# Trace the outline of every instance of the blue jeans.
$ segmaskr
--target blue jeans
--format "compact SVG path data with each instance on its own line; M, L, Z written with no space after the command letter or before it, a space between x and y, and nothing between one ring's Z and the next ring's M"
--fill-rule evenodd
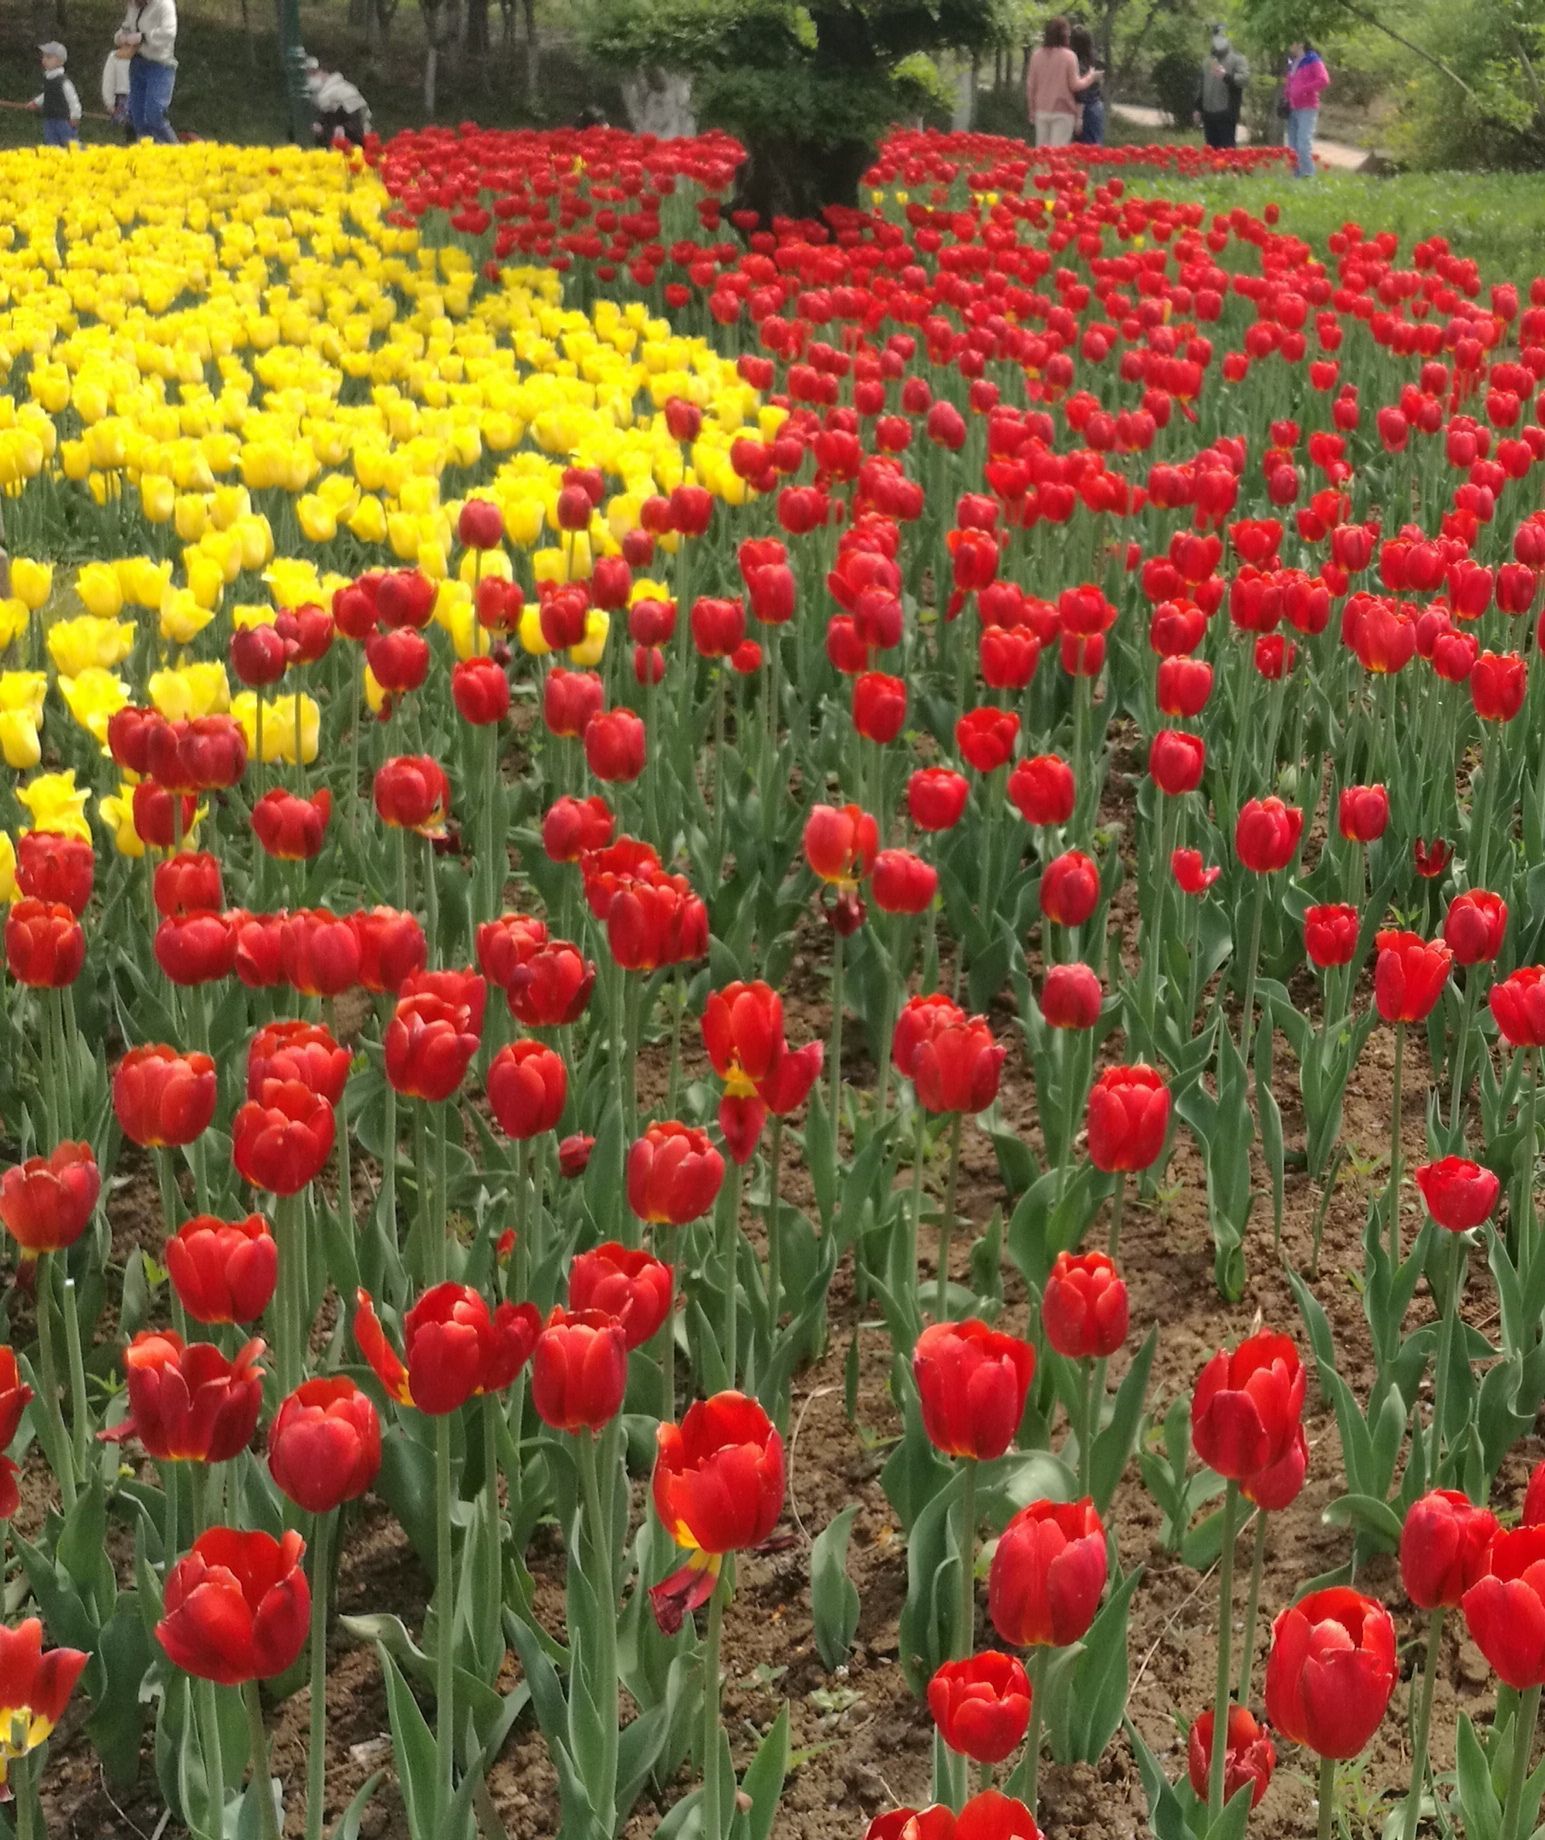
M1105 138L1105 108L1102 98L1083 102L1080 125L1074 137L1075 144L1103 146Z
M44 145L66 148L76 140L77 134L74 126L67 118L59 119L45 118L42 124Z
M173 92L176 72L174 67L154 62L136 54L130 64L129 114L136 138L152 140L166 144L177 144L177 136L166 118Z
M1314 177L1313 143L1320 111L1316 108L1290 110L1287 123L1287 144L1296 156L1295 176L1301 178Z

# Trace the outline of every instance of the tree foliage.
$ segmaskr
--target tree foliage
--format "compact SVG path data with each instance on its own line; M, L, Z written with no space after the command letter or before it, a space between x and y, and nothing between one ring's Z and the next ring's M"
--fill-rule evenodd
M761 210L807 211L823 203L851 201L875 140L895 122L927 115L946 102L941 79L928 54L944 48L987 49L1003 33L1005 0L691 0L595 0L585 36L599 59L624 71L652 65L693 75L695 106L703 123L726 128L744 141L750 154L737 201Z

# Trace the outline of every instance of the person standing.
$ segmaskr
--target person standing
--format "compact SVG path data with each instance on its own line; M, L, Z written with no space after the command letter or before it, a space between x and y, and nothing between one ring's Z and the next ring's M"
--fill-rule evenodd
M1245 89L1249 76L1249 65L1244 56L1233 48L1227 32L1220 22L1212 26L1209 54L1202 60L1196 119L1203 129L1206 143L1211 148L1230 149L1236 145L1239 119Z
M166 144L177 144L178 137L167 119L177 71L175 48L177 21L175 0L129 0L125 17L114 43L131 51L129 102L130 121L136 139L147 139Z
M1082 91L1082 109L1074 139L1076 145L1104 146L1105 139L1105 113L1100 73L1096 70L1093 38L1089 28L1081 22L1071 26L1069 42L1078 64L1079 77L1086 85Z
M130 72L132 53L127 47L115 45L105 61L101 81L101 92L104 109L125 140L132 142L134 137L129 110Z
M1303 179L1313 178L1315 172L1313 146L1318 120L1321 98L1331 79L1322 56L1306 39L1290 45L1285 91L1287 107L1287 144L1296 156L1295 177Z
M77 91L66 73L67 50L59 41L49 41L39 47L43 81L42 92L27 106L41 113L44 145L68 148L78 141L81 106Z
M1087 75L1081 75L1078 60L1070 46L1070 25L1065 16L1055 15L1045 23L1042 45L1031 55L1026 74L1026 105L1037 146L1061 147L1071 143L1077 126L1081 99L1087 90L1097 86L1104 72L1091 68Z

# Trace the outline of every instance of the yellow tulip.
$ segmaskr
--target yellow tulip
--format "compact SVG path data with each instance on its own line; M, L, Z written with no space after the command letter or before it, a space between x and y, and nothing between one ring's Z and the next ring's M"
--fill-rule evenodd
M90 792L76 787L74 769L40 774L16 790L16 797L30 814L33 828L90 841L90 827L84 815Z
M553 649L546 640L541 628L539 608L534 604L529 603L522 608L518 629L519 644L528 655L540 657L549 655Z
M603 609L592 608L587 611L585 636L581 643L570 648L569 656L577 666L592 668L600 664L603 656L611 619Z
M0 651L26 632L30 616L24 603L15 597L0 600Z
M16 870L16 850L14 842L8 833L0 832L0 903L7 904L13 903L17 899Z
M91 562L83 565L77 572L75 587L78 596L90 614L103 619L114 619L121 610L124 596L117 574L111 565L103 562Z
M8 767L17 770L30 770L38 765L41 759L40 731L37 716L31 708L0 709L0 754Z
M114 673L98 667L90 667L78 675L58 677L58 687L74 721L93 736L97 743L105 748L108 723L115 714L130 701L128 686Z
M31 612L37 612L47 601L52 590L53 566L18 556L11 559L11 592Z
M131 783L125 780L117 793L101 796L98 801L98 814L110 832L115 849L121 855L136 860L144 858L147 849L134 826Z
M205 660L156 671L149 676L148 691L152 705L169 720L181 720L228 712L231 707L229 682L224 662Z
M87 614L55 623L48 631L47 647L57 671L62 675L76 675L90 666L112 667L127 657L133 646L135 631L134 622L105 619Z
M319 706L314 698L304 695L298 699L290 694L262 701L262 745L259 751L257 733L258 695L246 690L231 701L230 712L242 726L250 753L265 763L284 762L294 764L296 759L296 702L300 703L300 764L310 764L316 759L319 747L320 721Z

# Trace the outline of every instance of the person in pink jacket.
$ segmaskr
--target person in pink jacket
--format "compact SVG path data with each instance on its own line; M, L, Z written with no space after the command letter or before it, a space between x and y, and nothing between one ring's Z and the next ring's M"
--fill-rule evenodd
M1317 126L1321 98L1331 79L1322 56L1306 39L1290 45L1284 88L1287 111L1287 144L1296 156L1295 177L1306 179L1314 176L1313 142Z
M1042 45L1031 55L1026 75L1026 104L1037 146L1064 146L1071 143L1077 126L1083 92L1098 84L1104 73L1095 67L1080 76L1078 57L1070 47L1070 24L1066 17L1057 14L1046 21Z

